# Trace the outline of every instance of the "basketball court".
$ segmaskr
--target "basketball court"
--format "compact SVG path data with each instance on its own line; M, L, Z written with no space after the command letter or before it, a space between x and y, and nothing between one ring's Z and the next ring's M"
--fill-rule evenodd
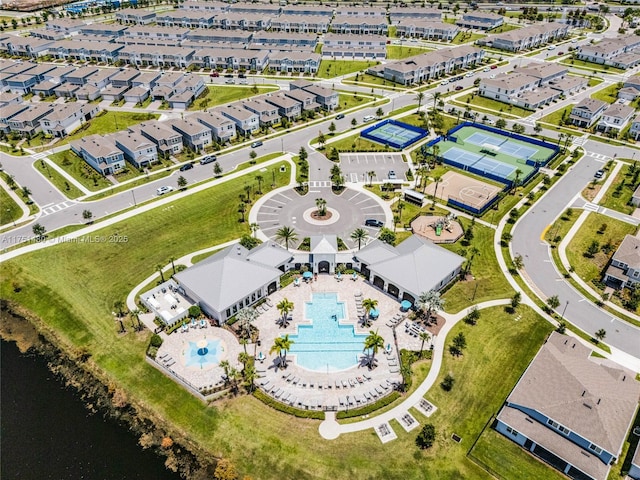
M480 210L496 196L504 188L472 178L466 176L456 172L448 171L443 175L441 180L438 185L437 198L447 201L450 198L464 204ZM425 193L432 196L434 195L435 187L435 182L431 182L426 188Z

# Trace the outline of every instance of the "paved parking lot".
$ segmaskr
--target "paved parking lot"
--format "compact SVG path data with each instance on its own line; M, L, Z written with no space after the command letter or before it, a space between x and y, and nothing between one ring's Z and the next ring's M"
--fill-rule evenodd
M369 183L368 172L376 172L372 182L382 182L388 179L388 174L390 170L396 171L397 179L406 180L405 174L408 167L401 153L389 152L370 152L366 153L346 153L340 154L340 158L341 168L348 182L356 182Z
M387 223L386 214L377 196L367 192L363 192L347 188L339 195L332 194L331 188L321 188L311 188L307 194L302 196L292 189L277 193L265 200L263 204L258 207L256 218L262 232L270 238L275 239L276 232L283 226L289 226L294 228L298 237L295 247L306 237L324 234L335 234L345 242L349 248L354 248L358 245L349 237L356 228L366 229L371 239L377 237L380 229L364 226L365 220L371 218ZM315 210L315 201L318 197L326 200L327 209L333 212L333 218L325 224L309 222L305 215L311 210Z

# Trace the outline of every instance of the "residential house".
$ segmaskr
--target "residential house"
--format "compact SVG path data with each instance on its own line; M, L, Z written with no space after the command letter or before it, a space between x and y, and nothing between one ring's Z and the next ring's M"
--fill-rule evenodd
M147 25L155 21L156 13L152 11L141 9L126 8L116 11L115 15L117 20L123 24Z
M368 16L348 16L343 15L334 17L330 27L333 32L343 34L370 35L368 34L386 35L388 28L388 23L386 17Z
M191 30L187 28L151 26L137 26L133 27L129 27L125 33L125 40L147 40L151 39L168 40L180 42L186 39Z
M553 332L539 351L508 397L496 420L497 431L571 478L578 479L606 480L612 465L617 462L638 408L640 384L635 378L635 372L626 369L607 359L591 357L592 350L574 338Z
M251 14L260 14L264 16L269 16L271 17L279 15L281 12L281 7L278 5L274 5L267 3L250 3L234 3L230 6L229 11L232 12L237 12Z
M241 70L261 72L267 65L270 55L268 51L264 51L224 48L204 48L196 51L194 58L194 63L207 68Z
M268 30L271 28L271 17L265 15L260 13L234 12L230 12L219 16L217 20L220 20L220 24L215 26L220 28L233 30L238 29L251 31Z
M605 110L610 105L603 101L591 98L584 98L577 104L573 106L569 118L574 125L584 128L590 128L600 117Z
M271 45L290 46L306 46L312 49L316 47L318 40L317 35L301 33L269 32L261 31L253 34L252 39L252 44L266 47Z
M281 118L278 112L278 107L271 103L268 103L264 97L262 98L258 97L253 99L243 101L242 106L246 109L258 115L259 117L259 122L261 127L268 127L280 123Z
M11 103L13 104L4 105L0 106L0 131L6 133L10 133L9 120L15 116L26 110L30 108L30 104L24 103Z
M609 265L604 273L603 282L609 286L619 289L627 287L636 287L640 282L640 239L631 235L626 235L613 255Z
M94 85L99 88L106 88L111 82L111 78L118 73L116 70L108 69L102 69L88 77L87 82L88 85Z
M476 41L477 45L486 45L498 49L514 52L536 48L555 41L565 38L568 34L570 29L569 25L556 22L549 22L528 26L518 29L496 34L491 34Z
M99 72L99 70L97 67L89 66L84 66L86 67L81 67L68 73L63 75L64 80L65 81L61 83L68 83L74 85L83 85L88 83L90 77L95 74Z
M601 40L599 43L589 43L578 47L577 58L583 61L625 69L633 67L640 64L640 51L636 49L640 46L640 36L636 35L628 35L615 38Z
M101 95L103 100L113 102L119 102L124 99L124 94L132 88L128 86L118 86L110 85L101 89Z
M79 33L81 28L87 24L83 21L78 19L60 18L51 19L46 22L45 28L51 30L55 30L63 32L65 36L69 37Z
M208 145L212 144L212 134L211 130L201 123L190 118L184 119L172 120L171 126L174 130L182 135L184 144L192 150L196 152L200 152Z
M188 117L198 121L211 130L211 135L216 142L222 145L231 141L236 135L236 124L228 118L216 112L198 112Z
M90 135L71 142L70 146L72 151L83 159L87 163L99 173L104 176L113 174L125 168L125 159L123 153L110 138L99 135Z
M617 96L618 99L627 101L632 103L640 94L640 90L632 85L627 87L623 87L618 91Z
M635 480L640 480L640 441L635 449L634 455L631 461L630 466L628 473L628 476Z
M136 104L145 102L150 95L150 90L144 87L140 86L132 87L123 94L123 99L128 103L132 103Z
M127 29L127 26L121 25L115 23L111 24L105 23L93 23L87 24L81 26L79 33L85 35L90 35L112 37L122 37Z
M287 96L301 103L302 107L302 111L317 111L321 108L320 104L316 100L316 95L301 89L295 89L293 90L283 91L282 93Z
M333 90L321 86L319 85L313 84L303 88L303 90L314 95L317 103L325 110L332 110L336 109L339 105L339 96L337 92ZM291 89L291 83L290 86Z
M323 36L322 55L325 58L334 58L341 59L345 58L356 59L384 59L386 56L386 51L387 37L383 35L348 35L342 34L328 33Z
M271 31L295 32L304 33L325 33L328 31L331 17L316 16L290 15L282 15L271 19Z
M479 30L490 30L498 27L504 23L504 17L493 13L477 11L470 11L462 15L462 18L456 21L456 25L461 26L459 27Z
M445 40L449 41L453 40L459 31L459 27L454 25L439 21L417 19L411 20L407 19L397 26L397 34L402 37L412 37L439 40Z
M286 72L292 72L317 73L322 58L321 54L300 52L276 52L270 55L268 62L269 62L269 67L277 71Z
M32 104L27 110L22 111L9 119L8 124L11 131L27 137L35 135L42 130L41 124L40 123L42 119L53 111L53 105L46 102Z
M265 101L277 107L279 115L290 120L294 120L300 117L302 110L302 104L296 100L280 93L276 94L271 94L264 97Z
M67 82L53 88L53 93L56 97L61 98L78 98L77 93L81 88L81 86ZM91 84L91 89L100 92L98 88L92 85ZM82 87L87 87L90 85L85 85Z
M84 104L73 102L61 104L52 104L53 110L45 116L40 121L43 132L58 138L62 138L69 135L81 126L85 122L96 116L100 111L99 105L95 104Z
M95 85L89 83L79 87L72 85L70 86L72 87L70 91L65 90L61 91L58 87L54 88L54 94L59 97L74 97L79 100L83 100L92 101L97 99L101 97L101 89ZM60 86L63 87L68 84Z
M639 187L637 187L632 195L631 202L631 204L637 207L640 206L640 185L637 186Z
M615 132L620 133L626 126L631 119L635 111L633 107L617 103L612 105L611 105L603 112L602 117L598 123L597 130L602 131L606 133L611 132Z
M247 136L259 129L259 115L244 108L239 107L233 104L225 106L218 107L215 111L234 122L236 126L236 131L240 132L242 135Z
M134 69L119 69L121 70L110 78L111 85L115 87L120 87L124 86L129 87L133 86L133 80L140 75L141 71Z
M193 56L196 50L190 47L166 46L160 48L150 45L128 45L126 49L122 50L119 55L119 59L130 64L140 66L154 66L166 68L173 67L187 68L193 64Z
M417 20L436 21L440 21L442 18L442 11L437 9L429 8L398 7L389 7L389 16L392 25L400 25L404 23Z
M156 22L158 26L172 27L176 27L176 26L195 29L202 28L206 29L214 27L216 17L219 13L215 12L211 12L204 10L191 10L180 9L166 12L156 15Z
M367 17L387 17L387 9L384 7L376 7L372 6L362 7L349 5L344 3L338 3L338 5L335 12L336 16L344 16Z
M67 37L65 33L60 31L52 30L44 28L37 28L29 31L29 35L36 38L53 41L58 41L63 40Z
M23 102L22 95L14 93L6 92L0 92L0 108L6 107L6 106L19 104Z
M163 122L153 121L148 121L129 128L130 132L134 133L138 132L155 144L157 151L162 155L166 157L180 153L183 149L183 142L182 135Z
M219 29L197 30L192 31L188 34L187 39L194 42L198 42L202 43L201 47L213 47L213 43L224 43L226 47L242 48L242 46L250 43L253 33L241 30L237 30L231 31L218 28Z
M131 83L132 87L136 87L139 86L149 90L155 86L157 80L162 76L163 72L141 72L138 76L133 79Z
M194 10L205 10L215 12L225 12L229 10L230 4L225 2L215 1L189 1L181 4L180 7L181 9Z
M333 16L334 11L332 6L326 5L316 5L309 3L304 4L287 4L281 8L282 15L295 15L307 17L324 17L331 19Z
M634 140L638 140L640 136L640 120L634 120L630 128L629 132L630 138L631 136Z
M111 136L117 147L123 152L125 159L131 163L135 167L139 169L150 166L154 163L158 161L158 157L156 145L144 135L138 132L125 131L117 133Z
M13 56L18 56L30 58L38 58L47 55L56 43L55 41L47 40L34 37L25 37L9 35L0 39L0 51L1 51Z

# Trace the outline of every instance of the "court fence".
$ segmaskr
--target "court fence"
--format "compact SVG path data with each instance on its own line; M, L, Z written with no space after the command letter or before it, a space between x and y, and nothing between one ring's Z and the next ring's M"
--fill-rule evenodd
M418 127L404 123L391 119L387 119L363 130L360 135L362 138L393 147L401 150L427 136L428 132ZM398 142L390 139L384 139L370 133L388 124L417 133L419 136L402 142Z

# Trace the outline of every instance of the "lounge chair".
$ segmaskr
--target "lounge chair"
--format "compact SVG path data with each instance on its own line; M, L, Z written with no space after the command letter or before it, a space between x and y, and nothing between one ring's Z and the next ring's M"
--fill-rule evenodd
M291 396L288 402L290 406L295 406L297 402L297 397L293 396Z
M357 384L357 383L354 379L350 378L348 380L349 384L351 387L355 387Z
M280 388L278 388L274 393L274 397L277 399L279 399L283 393L283 390Z
M335 385L336 389L337 389L341 388L341 384L340 384L339 380L335 380Z
M292 378L292 374L290 373L285 374L287 375L282 375L282 378L288 381L289 383L291 376Z
M393 367L390 369L390 373L399 373L400 371L401 370L397 367Z
M161 355L157 358L163 359L169 354L167 353L165 353Z
M172 360L165 366L169 367L173 366L176 362L175 360Z
M367 374L363 374L362 376L367 380L371 380L373 378Z
M281 399L284 403L285 402L291 397L291 393L288 392L284 394Z
M339 397L339 405L343 407L345 406L345 401L343 397Z
M273 303L272 303L270 298L268 296L265 300L265 303L270 309L273 305Z
M341 380L341 383L343 388L347 388L349 386L346 380L342 379L344 380Z
M369 391L369 393L372 397L377 399L379 395L378 394L375 390L373 390L373 389Z
M366 400L367 401L371 401L372 399L372 397L370 393L366 392L364 392L363 395Z
M356 377L357 382L361 384L365 382L364 381L363 377Z

